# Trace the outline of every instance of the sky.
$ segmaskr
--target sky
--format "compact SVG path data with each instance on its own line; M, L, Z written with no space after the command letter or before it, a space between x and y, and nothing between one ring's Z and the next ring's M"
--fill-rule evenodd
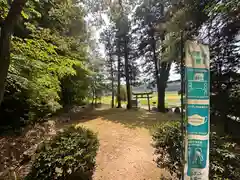
M169 79L169 81L179 80L180 78L180 74L175 72L175 69L176 65L174 62L171 67Z

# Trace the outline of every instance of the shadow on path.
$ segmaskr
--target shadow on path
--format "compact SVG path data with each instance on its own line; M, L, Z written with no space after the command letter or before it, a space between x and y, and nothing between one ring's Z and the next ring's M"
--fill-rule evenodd
M112 109L95 110L89 113L85 116L84 115L80 116L78 116L78 121L76 122L84 122L96 119L97 118L101 118L104 120L111 121L116 123L120 123L130 128L143 127L149 129L153 127L155 125L166 121L177 120L181 117L178 115L171 113L165 113L167 114L156 112L149 112L143 109L134 110L130 110L120 109L115 108L113 109Z
M169 115L158 113L150 113L144 110L140 110L136 111L132 110L130 111L122 109L109 109L107 110L98 110L91 112L91 117L95 117L95 119L91 118L87 121L83 122L79 121L78 125L83 126L92 130L97 133L100 143L100 147L96 159L96 169L93 176L93 180L107 180L105 179L114 180L149 180L160 179L161 176L168 177L168 172L163 169L158 168L154 161L154 149L151 145L151 141L152 139L148 129L154 126L154 124L163 122L171 119ZM173 116L172 119L176 119Z

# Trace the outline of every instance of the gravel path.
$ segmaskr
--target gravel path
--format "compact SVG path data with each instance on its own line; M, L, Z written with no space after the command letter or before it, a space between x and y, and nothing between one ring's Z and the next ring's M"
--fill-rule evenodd
M98 133L98 135L100 142L100 147L96 159L96 170L93 177L93 180L159 180L161 175L165 173L164 170L157 168L155 162L153 162L153 150L154 150L151 146L151 137L148 130L144 128L128 128L123 125L119 123L112 122L101 118L97 118L83 123L80 123Z

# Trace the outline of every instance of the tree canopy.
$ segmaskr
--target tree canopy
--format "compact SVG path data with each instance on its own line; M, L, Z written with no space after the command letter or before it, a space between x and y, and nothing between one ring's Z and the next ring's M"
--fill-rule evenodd
M87 32L84 20L85 13L83 7L76 1L55 0L51 1L42 1L40 2L32 0L27 2L23 10L17 23L15 24L11 44L10 54L11 60L6 81L5 95L1 107L1 119L18 119L16 122L20 119L34 119L56 111L65 105L77 103L81 104L86 97L89 83L89 76L91 72L88 67L87 42ZM1 1L1 7L5 11L2 11L1 17L4 23L9 6L6 1Z
M171 0L157 1L153 0L139 1L126 0L122 1L91 1L61 0L39 1L34 0L10 2L6 0L2 0L0 4L1 50L1 77L0 90L4 97L1 104L1 119L18 119L17 122L22 119L36 119L55 112L63 107L84 103L89 99L95 99L104 94L106 88L112 92L112 98L120 96L121 85L126 84L128 104L131 99L131 88L147 81L149 85L156 86L158 94L158 110L165 112L165 91L170 74L171 65L176 64L179 71L180 54L181 50L180 41L182 36L183 42L195 38L201 42L209 44L211 57L211 73L212 109L214 113L224 117L228 116L239 117L238 108L239 104L239 4L237 0L225 1L187 0L181 1ZM219 97L225 98L228 103L219 103ZM10 46L2 46L8 42ZM11 18L14 14L16 18Z

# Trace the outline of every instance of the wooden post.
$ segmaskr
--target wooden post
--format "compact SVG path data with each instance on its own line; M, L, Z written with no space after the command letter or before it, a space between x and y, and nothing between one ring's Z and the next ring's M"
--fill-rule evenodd
M147 94L148 106L149 112L150 110L150 103L149 98L149 94Z

